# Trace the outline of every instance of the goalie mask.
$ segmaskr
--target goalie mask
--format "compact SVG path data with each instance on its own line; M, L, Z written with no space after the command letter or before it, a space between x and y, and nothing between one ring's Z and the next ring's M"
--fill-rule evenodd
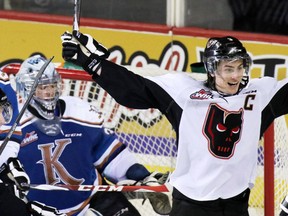
M249 80L249 71L251 63L251 59L245 48L239 40L230 36L219 38L210 38L207 43L206 47L204 51L203 60L204 64L208 77L207 83L209 87L215 90L215 73L219 64L222 60L230 62L241 60L243 61L244 73L242 80L240 84L238 92L242 89L248 84Z
M9 124L11 122L13 114L13 109L11 104L7 99L7 97L4 91L0 88L0 103L1 119L1 125L4 124Z
M58 99L59 99L60 91L61 79L59 73L56 71L53 63L49 63L47 67L43 73L39 81L38 85L30 103L30 105L37 111L39 115L48 120L52 120L54 117L54 113ZM25 60L22 64L16 76L16 87L17 91L20 95L22 97L26 100L28 98L37 75L39 71L46 61L47 60L39 55L35 55Z

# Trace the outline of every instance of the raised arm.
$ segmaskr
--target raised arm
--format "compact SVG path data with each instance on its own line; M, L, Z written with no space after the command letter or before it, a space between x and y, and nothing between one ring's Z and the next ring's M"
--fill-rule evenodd
M62 55L64 60L72 62L83 67L84 70L91 74L93 79L113 97L116 101L122 105L132 108L144 109L149 108L157 108L164 113L171 102L172 98L159 86L155 83L126 69L126 68L106 60L110 54L108 50L89 35L88 35L73 31L73 35L67 32L66 32L61 36L63 49L62 50Z

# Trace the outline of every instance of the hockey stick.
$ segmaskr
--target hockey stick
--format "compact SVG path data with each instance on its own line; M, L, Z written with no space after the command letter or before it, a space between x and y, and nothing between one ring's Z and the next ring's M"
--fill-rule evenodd
M30 92L27 99L17 117L15 121L11 127L7 135L3 141L0 148L0 157L7 144L15 130L28 106L36 90L36 88L39 82L39 80L49 63L51 62L54 57L54 56L45 62L45 63L41 68L38 73L36 77Z
M73 31L79 31L80 21L81 4L81 0L74 0L74 10L73 25Z
M167 184L165 184L157 186L150 186L144 185L140 186L120 185L72 185L57 184L55 185L43 184L30 184L30 189L41 190L50 190L77 191L96 191L117 192L170 192L170 186Z

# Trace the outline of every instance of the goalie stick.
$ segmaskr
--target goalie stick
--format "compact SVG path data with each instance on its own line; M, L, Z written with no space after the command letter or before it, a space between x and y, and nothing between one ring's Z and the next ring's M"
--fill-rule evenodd
M19 122L27 108L36 90L36 88L39 82L39 80L49 63L51 62L54 57L54 56L45 62L45 63L41 68L38 73L36 77L32 87L31 88L30 94L28 95L27 99L17 117L15 121L11 127L7 135L3 141L0 148L0 157L3 152L7 144L16 128L19 123Z
M41 190L50 190L77 191L96 191L117 192L170 192L170 187L167 183L162 185L157 186L137 185L85 185L70 185L58 184L54 185L44 184L30 184L30 189Z

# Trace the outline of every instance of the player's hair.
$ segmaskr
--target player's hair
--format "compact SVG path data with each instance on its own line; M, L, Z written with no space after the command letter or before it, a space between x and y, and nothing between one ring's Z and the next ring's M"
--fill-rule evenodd
M230 36L224 37L214 37L209 39L205 48L203 58L204 66L208 75L207 84L210 88L215 89L215 79L213 75L217 69L218 65L221 60L227 60L242 59L245 70L241 83L239 87L239 91L247 85L249 81L249 71L251 64L251 58L243 45L237 38Z
M9 124L11 122L13 115L13 109L11 103L8 101L7 96L4 91L0 88L0 106L2 109L1 113L5 122L5 124Z
M34 95L30 103L30 104L38 113L41 116L45 119L49 119L50 120L54 118L54 113L58 99L59 99L61 87L61 79L59 73L56 71L53 63L49 63L47 67L43 73L39 81L39 85L55 84L56 86L55 94L54 98L46 99L40 98ZM43 65L46 61L46 59L39 55L35 55L28 58L22 63L18 72L16 75L16 89L20 96L27 99L32 87L38 72Z

